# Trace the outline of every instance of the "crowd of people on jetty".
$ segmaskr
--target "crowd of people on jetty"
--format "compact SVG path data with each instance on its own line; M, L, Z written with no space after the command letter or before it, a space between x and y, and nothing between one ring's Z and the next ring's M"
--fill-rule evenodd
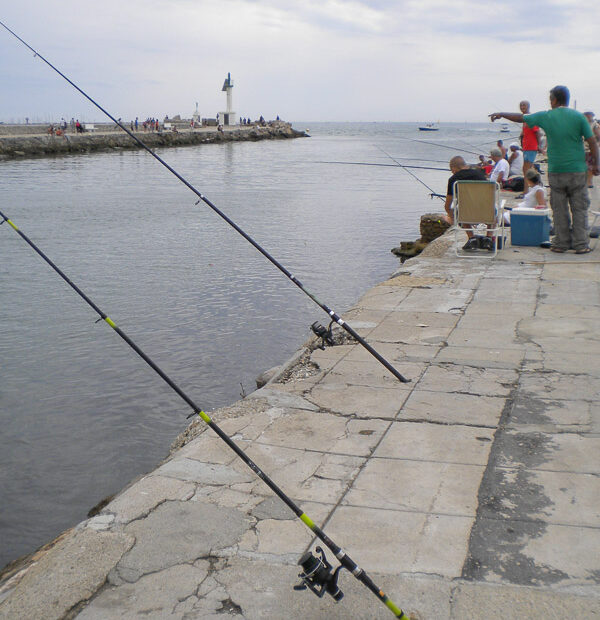
M178 131L177 123L166 115L162 123L158 118L148 117L140 123L139 116L129 122L129 127L132 132L141 130L144 132L152 132L171 131L177 133ZM63 117L59 123L51 123L46 130L49 135L54 136L66 136L69 125L71 133L83 133L87 131L86 127L77 119L72 118L69 124ZM223 126L220 122L219 114L218 112L215 119L202 119L202 122L193 117L189 122L191 130L202 126L215 125L218 131L223 132ZM241 117L238 122L241 126L257 125L262 127L267 126L267 122L261 114L258 120L253 121L248 117ZM275 120L279 121L281 117L277 116ZM117 120L121 124L121 117Z
M512 142L507 150L501 140L491 149L489 159L481 154L478 164L470 167L459 154L450 159L449 165L452 175L449 179L445 203L446 220L453 225L454 184L458 181L488 180L498 183L502 189L523 192L518 198L524 199L517 208L546 208L546 194L540 166L536 161L538 155L547 156L548 176L554 232L550 250L559 253L574 249L576 254L588 254L591 250L589 246L588 212L590 204L588 189L593 187L593 177L600 175L600 127L592 111L581 113L569 107L570 93L568 87L560 85L550 90L550 110L531 113L529 101L524 100L519 103L520 112L495 112L489 115L492 122L502 118L522 125L519 142ZM468 239L462 250L468 251L483 249L493 251L495 247L495 235L489 231L486 236L476 236L472 230L466 230ZM510 224L510 213L506 213L506 222Z

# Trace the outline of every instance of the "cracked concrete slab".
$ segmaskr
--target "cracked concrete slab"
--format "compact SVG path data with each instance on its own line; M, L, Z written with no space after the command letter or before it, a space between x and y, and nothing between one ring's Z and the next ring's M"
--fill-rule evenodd
M443 363L447 362L466 365L476 367L506 369L519 369L526 353L523 349L495 348L484 346L462 346L454 345L450 347L441 348L434 361Z
M370 360L362 361L350 361L346 359L341 361L333 367L326 377L320 382L319 386L325 386L331 384L338 384L342 381L354 386L393 388L411 390L411 383L400 383L398 378L381 365L374 357ZM402 364L401 374L412 381L416 381L421 375L425 369L425 363L418 364L411 362L406 362Z
M542 398L558 400L570 400L574 398L578 400L585 400L596 403L600 398L600 378L587 375L566 375L561 373L547 372L542 374L529 374L521 377L521 388L522 392L535 398Z
M12 619L21 618L43 618L48 620L61 619L73 608L81 602L90 598L105 581L109 572L134 543L134 537L129 534L113 532L97 532L91 529L74 530L29 568L9 597L0 604L0 618Z
M337 604L329 597L320 599L307 591L292 591L290 585L298 582L299 566L280 566L237 559L231 562L226 569L220 572L220 578L242 609L244 618L248 620L261 620L265 618L325 618L332 620L377 620L390 618L390 610L367 591L365 587L345 571L340 574L339 584L345 595L343 600ZM450 618L450 586L439 579L418 578L409 575L396 576L373 574L374 582L383 589L391 599L413 618L426 619Z
M250 528L250 521L246 515L235 509L220 507L211 504L189 501L185 502L169 501L157 507L148 517L128 524L124 531L135 538L136 542L129 552L124 555L111 575L111 583L118 585L123 581L132 582L136 581L144 575L180 564L188 563L238 544L242 536Z
M364 462L364 458L300 450L289 448L258 444L254 444L247 450L247 454L265 471L273 478L285 479L284 492L296 500L317 502L327 504L335 503L353 479L361 466ZM262 488L263 482L258 480L244 490Z
M484 466L406 460L372 458L360 473L342 502L347 505L396 510L474 517L477 507L477 493L484 471Z
M208 574L209 562L204 560L194 564L181 564L141 577L136 584L124 583L118 586L108 586L85 607L78 615L79 620L104 620L111 618L137 619L141 617L151 620L161 620L167 617L182 617L175 611L181 608L181 603L190 598L194 599L199 586Z
M600 617L600 601L596 596L564 592L554 592L528 587L498 587L494 585L461 583L453 592L452 618L488 618L501 617L505 620L544 620L550 618L577 618L590 620Z
M461 426L451 426L436 424L405 422L396 421L392 424L374 453L374 457L385 458L408 459L416 461L426 461L474 465L483 465L487 463L494 433L492 429Z
M206 463L192 459L186 458L175 457L156 470L159 475L207 485L216 484L232 484L251 481L255 478L249 468L245 471L238 471L232 466L215 463ZM235 458L231 460L235 463Z
M509 431L502 437L503 452L499 459L499 465L511 468L522 465L548 471L600 474L600 437L590 437L569 433L561 434L539 433L525 433L517 431Z
M193 494L196 487L192 484L158 475L144 477L115 498L102 511L109 512L115 515L116 522L126 523L146 515L160 503L166 500L188 500Z
M452 578L460 576L467 551L467 540L473 521L472 517L442 515L364 507L342 506L336 510L328 525L332 537L353 557L360 558L360 566L366 570L392 575L407 573L420 573ZM386 541L382 550L381 541Z
M314 404L300 396L291 394L281 390L276 386L268 385L248 395L245 399L266 399L271 407L280 407L298 409L318 410Z
M477 393L481 395L507 397L514 388L518 379L517 373L512 370L508 370L472 367L467 365L449 364L442 365L430 365L419 382L419 389L433 391L465 393Z
M276 420L257 438L257 442L261 444L360 456L368 456L387 428L390 423L379 420L358 420L322 412L318 413L300 410L296 410Z
M496 427L506 402L505 398L488 396L425 391L417 388L410 396L403 406L398 418L402 420L419 420L449 424L473 425L487 427Z
M363 418L394 418L403 406L410 393L406 388L399 384L392 387L386 387L356 386L352 384L339 382L315 386L311 391L309 399L322 409Z

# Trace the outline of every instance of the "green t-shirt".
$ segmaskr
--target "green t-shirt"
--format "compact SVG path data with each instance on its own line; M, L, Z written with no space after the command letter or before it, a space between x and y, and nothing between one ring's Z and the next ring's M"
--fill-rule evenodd
M540 126L545 132L547 137L548 165L548 173L563 173L586 172L587 168L582 137L587 138L593 136L589 123L583 114L573 109L563 107L559 107L550 110L524 115L523 120L529 127Z

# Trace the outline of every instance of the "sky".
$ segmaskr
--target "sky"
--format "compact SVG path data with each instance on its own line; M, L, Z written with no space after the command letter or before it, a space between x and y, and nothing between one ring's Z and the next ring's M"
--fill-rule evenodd
M225 108L226 100L221 88L229 71L233 80L233 107L239 116L302 121L396 121L487 122L487 115L495 111L518 111L519 100L530 99L533 110L548 109L548 90L557 84L566 84L579 111L594 110L600 117L600 36L600 6L589 0L405 0L105 0L96 3L89 0L0 0L0 20L118 119L192 115L197 104L201 117L213 117ZM104 121L104 115L7 31L0 27L0 122L47 122L73 117L89 121Z

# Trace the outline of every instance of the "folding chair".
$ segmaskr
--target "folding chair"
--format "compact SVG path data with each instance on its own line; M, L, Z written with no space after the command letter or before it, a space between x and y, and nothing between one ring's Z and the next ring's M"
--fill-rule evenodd
M504 219L503 215L505 199L500 203L500 186L497 182L485 181L456 181L454 185L454 193L453 206L455 229L455 252L458 257L473 257L481 254L477 253L459 253L459 230L463 230L491 233L494 247L492 254L487 254L491 259L497 254L499 234L502 241L501 249L505 247L504 238ZM480 224L485 224L487 228L481 229Z

